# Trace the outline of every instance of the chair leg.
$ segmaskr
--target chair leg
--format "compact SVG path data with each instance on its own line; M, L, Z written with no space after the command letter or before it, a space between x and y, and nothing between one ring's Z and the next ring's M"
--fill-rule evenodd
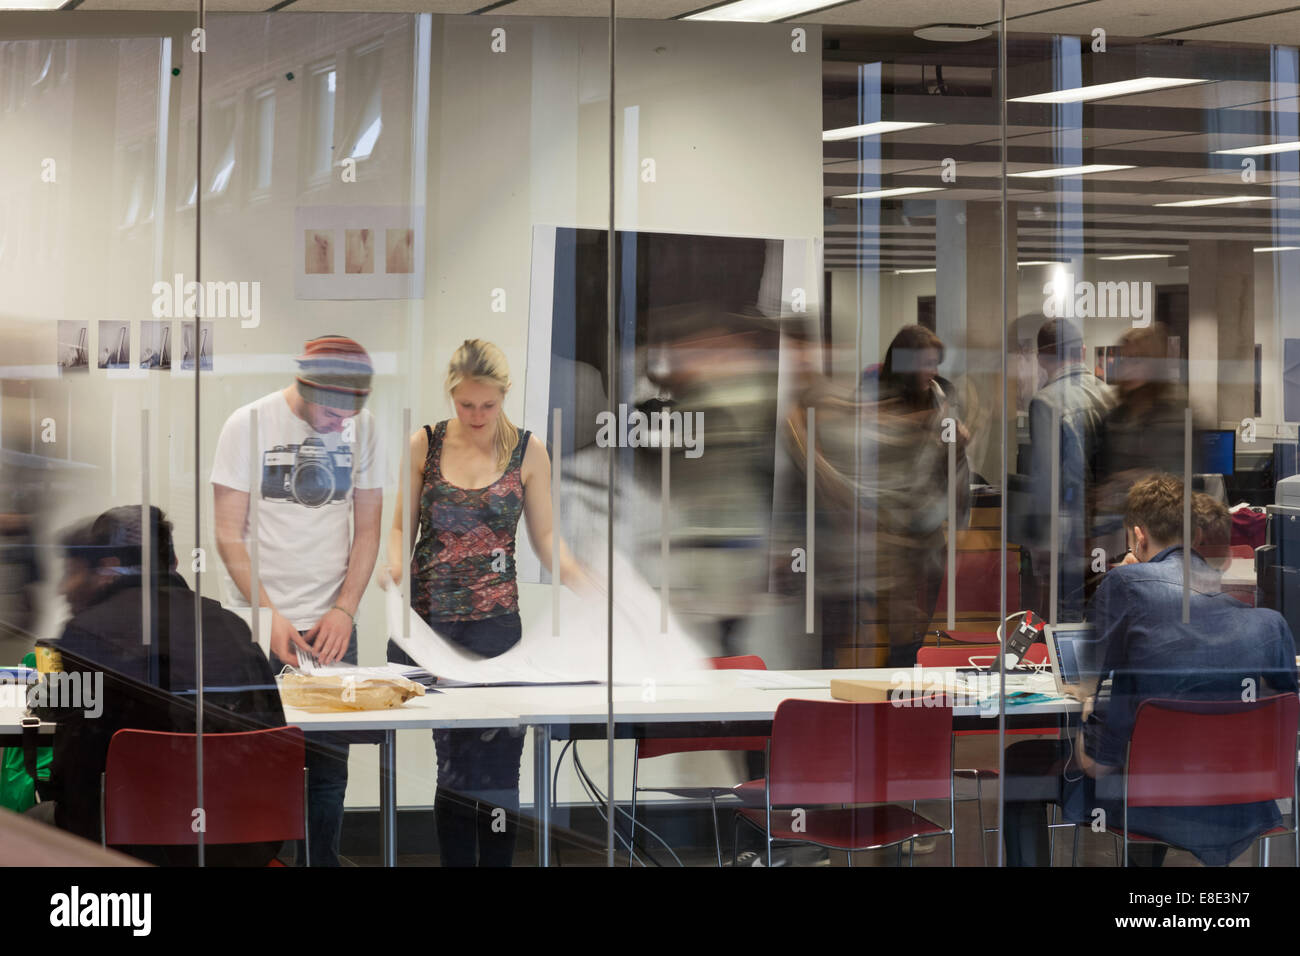
M981 853L983 865L987 868L988 864L985 823L983 814L982 797L982 776L977 769L975 777L977 788L977 810L979 826L979 836L981 847Z
M1055 829L1049 824L1049 867L1054 867L1055 863ZM1057 804L1053 803L1050 824L1054 825L1058 822L1057 818L1059 812L1059 808Z
M629 840L628 867L632 867L635 859L635 851L637 832L637 823L636 819L637 807L637 794L635 776L635 769L634 774L633 788L631 797L630 820L630 824L631 830Z
M848 850L846 856L847 854L847 864L850 868L854 867L853 858L853 850Z
M1073 843L1071 862L1072 867L1078 867L1079 846L1080 836L1081 831L1077 823L1074 828Z
M1259 856L1258 865L1265 868L1269 866L1269 841L1267 837L1261 837L1259 843L1258 858Z
M733 817L733 837L732 846L733 850L732 859L732 864L734 868L737 864L738 830L740 819L740 815L737 811Z

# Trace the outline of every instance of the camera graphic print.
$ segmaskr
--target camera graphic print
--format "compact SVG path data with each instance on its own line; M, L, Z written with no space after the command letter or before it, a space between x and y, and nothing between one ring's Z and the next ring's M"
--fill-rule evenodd
M269 502L283 502L316 508L338 503L346 504L352 486L353 454L350 445L342 444L333 449L328 448L322 438L308 437L299 444L281 444L263 452L261 475L261 498Z

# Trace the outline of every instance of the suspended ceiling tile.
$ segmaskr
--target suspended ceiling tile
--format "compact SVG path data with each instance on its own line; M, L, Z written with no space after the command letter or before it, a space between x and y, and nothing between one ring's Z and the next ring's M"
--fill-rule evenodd
M1264 12L1278 8L1280 0L1234 0L1230 6L1219 0L1178 0L1174 3L1135 4L1130 0L1098 0L1092 3L1065 6L1061 9L1051 9L1029 16L1015 16L1008 10L1008 30L1090 36L1092 30L1099 27L1106 30L1108 37L1141 37L1176 30L1183 30L1226 18ZM1232 34L1227 38L1244 39Z
M1172 39L1189 39L1300 46L1300 10L1268 16L1180 31L1167 36ZM1209 25L1215 21L1241 17L1249 13L1261 12L1253 1L1248 3L1221 7L1217 15L1205 17L1198 22ZM1265 4L1263 9L1276 9L1281 5L1275 1Z
M446 14L467 14L486 5L487 0L296 0L283 9L287 12L416 12ZM273 5L274 0L263 3L264 10Z

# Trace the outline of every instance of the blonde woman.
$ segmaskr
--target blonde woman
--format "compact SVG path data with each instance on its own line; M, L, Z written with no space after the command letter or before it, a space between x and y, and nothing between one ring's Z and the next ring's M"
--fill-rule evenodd
M399 497L388 547L388 573L394 582L400 581L405 561L401 551L402 508L409 507L412 529L418 529L411 561L411 604L441 637L487 658L504 653L522 638L515 565L515 536L520 515L525 516L531 544L546 567L558 540L553 532L549 459L543 440L511 424L502 407L511 384L506 358L495 344L472 338L458 347L450 362L445 387L456 417L419 429L410 437L411 485L420 495L408 504ZM443 866L509 866L513 855L519 799L518 778L524 731L434 730L439 775L434 810ZM580 593L595 593L590 578L560 543L561 579ZM394 643L389 643L389 660L412 663ZM511 815L503 831L492 811L500 806Z

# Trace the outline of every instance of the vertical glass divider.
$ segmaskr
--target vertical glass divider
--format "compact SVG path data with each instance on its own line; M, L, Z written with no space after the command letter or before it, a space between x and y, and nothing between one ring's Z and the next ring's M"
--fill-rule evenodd
M1051 466L1049 508L1050 531L1049 536L1049 623L1054 626L1058 623L1059 590L1060 536L1060 511L1059 507L1060 489L1060 407L1052 406L1052 426L1050 442Z
M1182 624L1190 624L1191 563L1192 535L1192 478L1193 414L1190 405L1184 410L1184 478L1183 501L1183 546L1182 550L1183 568Z
M141 566L142 583L141 596L142 618L142 642L144 646L152 646L152 604L153 588L151 584L153 545L152 539L149 428L149 408L142 408L140 420L141 476Z
M814 579L815 567L814 560L815 538L815 493L816 451L815 408L811 405L807 408L806 437L806 553L805 632L812 635L815 631L814 609L815 601Z
M415 493L411 482L411 459L410 442L412 410L408 407L403 409L402 416L403 441L402 468L400 479L402 513L400 517L402 538L401 545L401 553L404 566L401 574L402 616L402 635L406 640L410 637L411 578L413 573L410 566L414 532L411 526L412 496Z
M669 553L670 501L670 451L671 443L668 431L670 427L670 418L667 411L663 409L660 413L659 437L661 448L661 513L660 576L661 587L660 600L660 627L662 635L667 633L670 595Z
M553 454L551 464L551 506L552 510L551 559L552 592L552 636L558 637L560 632L561 569L560 554L561 543L560 527L560 489L562 470L561 464L562 450L562 409L556 406L553 410L552 434L553 438Z
M956 434L952 441L948 442L948 456L947 507L948 521L946 576L947 595L946 608L946 627L950 630L955 629L956 559L956 538L958 530L956 499Z
M258 529L260 488L259 433L258 408L250 408L249 477L248 530L247 534L250 578L249 600L251 609L251 631L253 644L259 644L261 635L260 620L261 615L260 554Z

